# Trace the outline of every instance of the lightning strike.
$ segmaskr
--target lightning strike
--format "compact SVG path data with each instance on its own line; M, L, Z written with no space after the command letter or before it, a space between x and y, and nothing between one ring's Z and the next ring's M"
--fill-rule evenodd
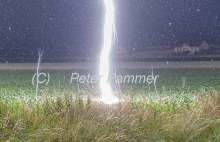
M104 0L106 12L105 15L104 36L104 41L102 50L100 58L100 65L99 69L100 73L100 85L102 93L101 100L103 103L110 104L118 103L119 101L120 100L116 97L114 95L111 89L108 78L109 78L109 69L110 63L109 59L109 55L112 45L113 38L115 30L114 15L114 5L113 0Z

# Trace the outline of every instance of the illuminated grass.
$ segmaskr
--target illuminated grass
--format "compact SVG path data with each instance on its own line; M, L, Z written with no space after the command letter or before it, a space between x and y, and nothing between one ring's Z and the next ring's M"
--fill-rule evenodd
M37 101L26 98L21 98L23 101L0 99L0 140L3 141L9 140L10 141L101 141L105 142L118 141L197 141L220 141L220 115L219 111L220 105L220 94L214 90L209 91L204 91L197 95L193 101L187 101L186 99L164 98L160 97L150 98L146 97L136 101L131 97L121 104L113 105L106 105L93 101L83 100L78 98L72 99L72 96L68 95L64 97L59 96L55 98L43 97Z
M220 77L219 70L203 69L188 70L184 69L180 70L159 70L154 70L154 74L160 74L160 77L157 84L158 88L158 95L155 94L152 86L128 84L120 86L123 93L119 96L125 100L123 103L115 105L104 105L93 100L96 95L97 90L88 90L82 100L76 93L76 84L70 85L68 80L66 83L58 83L66 80L62 77L70 75L72 71L56 72L51 70L51 76L56 78L47 86L40 86L40 95L38 100L34 100L35 91L35 87L31 85L31 79L34 72L25 71L7 72L1 72L0 105L0 141L89 141L101 141L105 142L120 141L206 141L220 141L220 96L219 85ZM181 76L186 76L186 85L182 87ZM150 70L140 70L145 74L150 74ZM123 71L134 74L137 70Z

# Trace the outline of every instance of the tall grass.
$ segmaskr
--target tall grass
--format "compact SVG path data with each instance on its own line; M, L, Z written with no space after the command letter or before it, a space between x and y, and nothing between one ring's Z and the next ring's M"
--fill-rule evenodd
M177 141L175 142L184 141L220 141L220 113L219 109L220 105L220 93L214 90L203 91L192 99L184 98L175 98L158 96L153 98L147 97L143 97L138 100L134 98L128 99L121 103L116 105L107 105L91 100L90 101L80 98L73 98L72 94L67 94L64 96L58 96L54 98L43 96L37 100L20 96L20 100L16 99L12 99L0 98L0 141L29 141L33 142L50 141L60 142L75 141L95 141L99 142L126 141L132 141L136 142L143 141Z

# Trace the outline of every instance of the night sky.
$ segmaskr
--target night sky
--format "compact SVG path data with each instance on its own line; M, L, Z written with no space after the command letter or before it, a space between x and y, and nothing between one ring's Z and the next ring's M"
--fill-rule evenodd
M104 4L102 0L0 0L0 47L2 51L1 57L10 58L17 56L25 58L28 55L22 55L22 52L15 55L15 52L19 52L18 49L29 50L44 49L47 54L52 54L56 51L65 53L56 56L73 57L79 55L83 56L88 54L92 51L100 51L102 44L104 18ZM153 46L161 45L180 46L185 42L192 46L198 46L204 39L210 44L218 44L220 41L220 0L115 0L116 15L116 25L118 38L117 45L127 49L146 49ZM2 52L10 49L10 52ZM30 54L38 54L33 52Z

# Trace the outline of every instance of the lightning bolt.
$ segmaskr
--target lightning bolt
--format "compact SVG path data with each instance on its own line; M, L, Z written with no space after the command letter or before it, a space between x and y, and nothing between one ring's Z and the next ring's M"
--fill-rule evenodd
M105 15L104 34L104 41L102 51L100 57L100 85L102 93L101 100L103 102L107 104L113 104L119 102L118 98L114 96L113 92L112 91L108 80L109 78L109 70L110 66L109 55L112 45L113 38L115 29L114 12L114 5L113 0L104 0L106 12L105 10Z

